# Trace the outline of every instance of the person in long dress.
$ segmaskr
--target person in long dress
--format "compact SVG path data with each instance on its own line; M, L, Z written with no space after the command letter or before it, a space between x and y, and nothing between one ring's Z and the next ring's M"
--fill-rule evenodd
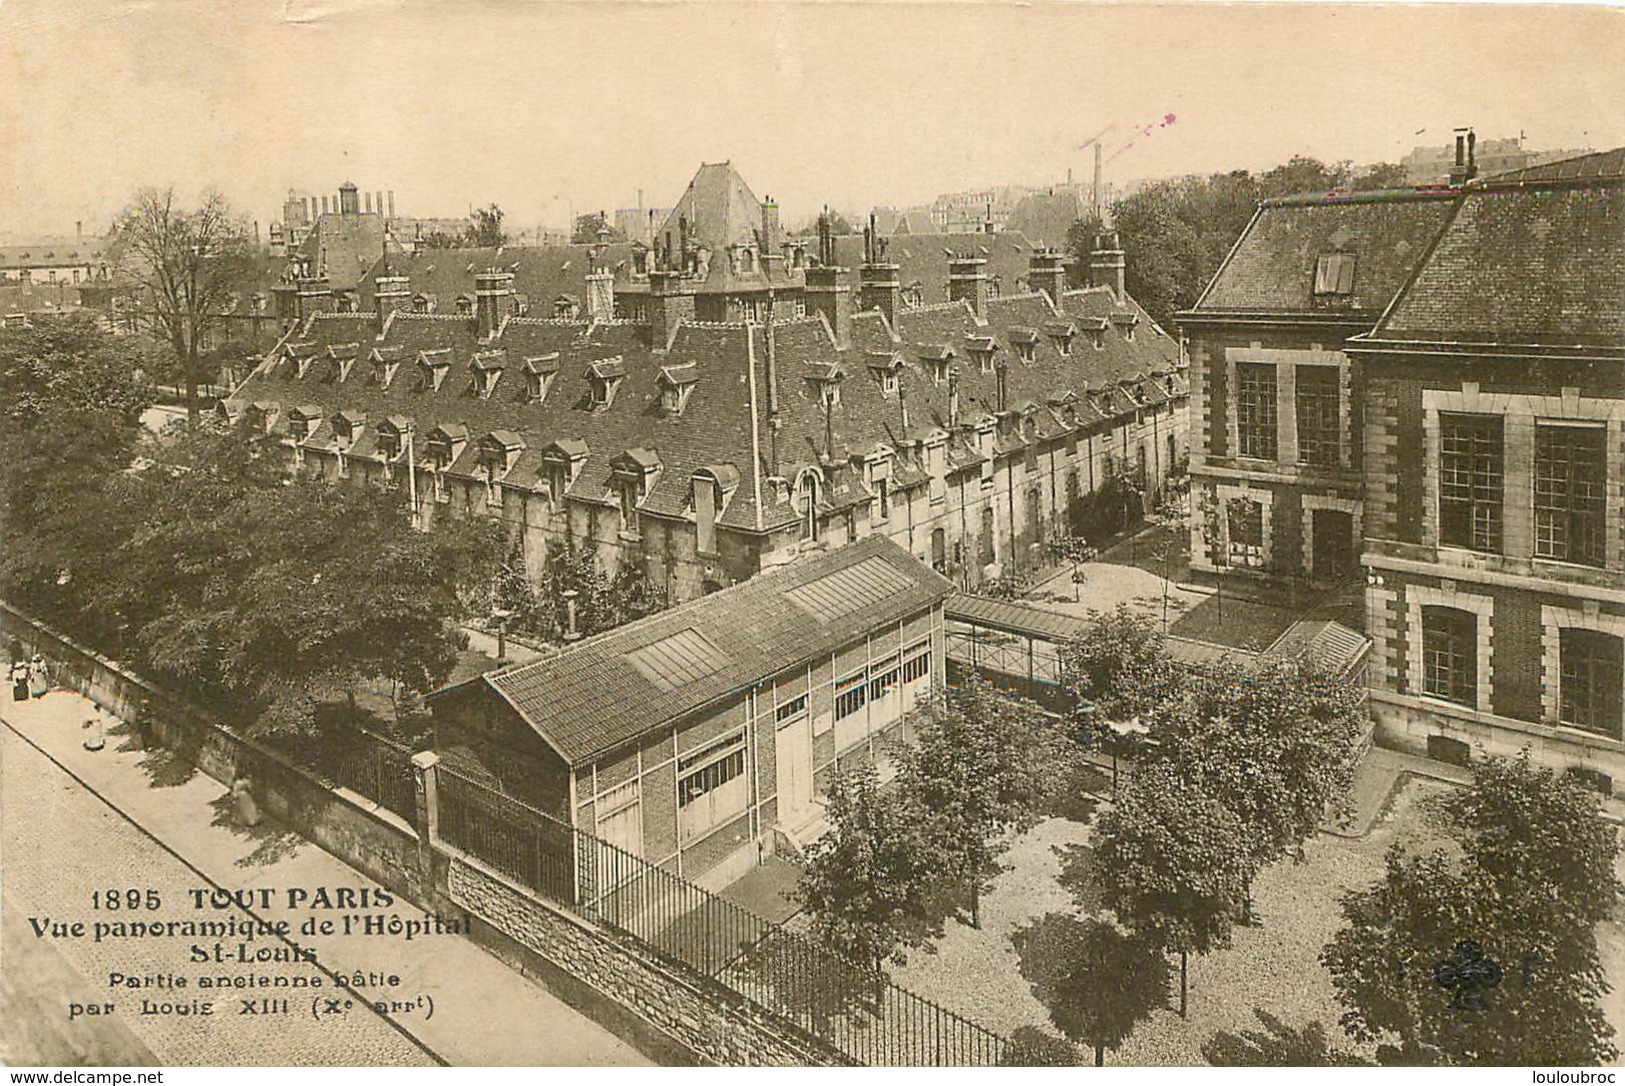
M231 788L231 792L236 820L241 825L249 827L257 826L262 818L251 793L251 780L246 776L237 776Z
M10 673L11 677L14 701L27 701L30 695L29 670L29 662L18 657L12 665Z
M28 667L30 695L35 698L43 697L49 689L49 673L48 668L41 654L35 653Z

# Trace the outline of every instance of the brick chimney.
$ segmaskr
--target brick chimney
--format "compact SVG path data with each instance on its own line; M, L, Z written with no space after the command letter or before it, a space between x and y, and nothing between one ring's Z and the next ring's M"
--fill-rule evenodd
M828 322L834 337L836 348L844 350L850 346L853 308L850 287L847 282L847 269L833 264L806 268L804 295L807 314L822 313Z
M950 253L948 262L949 270L949 297L951 301L968 301L977 316L985 316L989 294L986 270L987 258L977 251Z
M607 261L608 228L601 222L597 234L597 242L589 254L590 266L586 281L586 316L593 321L608 321L614 318L614 274Z
M339 203L339 212L344 215L355 215L360 213L358 188L353 182L347 181L340 186L338 193Z
M1120 246L1119 235L1114 231L1097 235L1090 263L1091 282L1094 287L1109 287L1117 303L1122 304L1126 298L1125 279L1125 256Z
M386 268L386 273L377 277L374 281L375 308L378 326L380 331L391 313L397 310L409 308L411 299L410 280L406 277L389 274Z
M494 270L477 273L475 280L475 310L478 335L481 340L492 340L499 332L504 321L513 313L514 301L512 289L513 277L511 273Z
M780 218L780 208L772 197L768 195L761 205L761 228L758 242L762 269L765 277L770 281L778 277L783 259L782 243L784 239Z
M1456 129L1455 162L1449 174L1449 182L1452 187L1459 187L1477 176L1476 161L1476 134L1471 127L1464 129Z
M1066 281L1065 254L1059 248L1034 249L1030 257L1028 279L1031 290L1046 292L1053 304L1059 307Z
M651 350L657 353L665 353L679 323L694 320L695 300L691 289L684 281L681 271L674 268L656 268L649 275L648 321L650 328Z
M871 214L865 233L865 260L860 269L860 308L865 311L879 308L895 328L897 314L901 307L900 269L898 265L888 260L886 254L886 242L878 236L874 215Z
M328 278L324 274L299 278L297 286L297 318L302 321L317 312L329 312L336 309L336 300L333 295Z

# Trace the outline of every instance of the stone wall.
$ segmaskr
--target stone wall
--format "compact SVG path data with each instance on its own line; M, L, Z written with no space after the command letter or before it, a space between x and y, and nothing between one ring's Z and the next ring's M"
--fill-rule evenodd
M730 1066L825 1066L843 1063L838 1054L809 1038L794 1038L782 1023L767 1020L730 992L680 974L643 952L633 939L619 939L545 903L471 858L456 854L445 863L445 895L452 906L465 909L530 953L516 959L511 949L498 955L523 967L529 954L583 983L602 997L633 1013L694 1056L698 1062Z
M106 712L132 723L143 700L150 702L155 735L176 756L228 787L237 775L246 773L252 780L255 800L277 820L392 890L413 898L419 894L418 837L413 826L365 796L322 780L280 754L220 723L181 697L141 677L6 604L0 603L0 639L16 638L28 653L39 652L47 658L55 687L77 690Z

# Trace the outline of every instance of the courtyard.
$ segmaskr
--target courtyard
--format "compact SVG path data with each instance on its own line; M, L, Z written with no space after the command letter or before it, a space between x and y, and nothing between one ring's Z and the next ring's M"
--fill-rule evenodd
M1190 960L1188 1018L1178 1016L1177 999L1139 1024L1121 1050L1107 1055L1108 1065L1202 1065L1202 1045L1218 1033L1258 1029L1255 1007L1298 1029L1317 1021L1336 1047L1371 1053L1347 1040L1337 1022L1342 1011L1318 954L1343 923L1338 902L1346 891L1367 887L1381 878L1386 852L1397 843L1412 851L1426 851L1444 840L1438 805L1455 783L1410 771L1401 757L1377 749L1367 756L1355 788L1356 811L1351 829L1322 833L1306 843L1303 863L1282 862L1264 870L1254 884L1254 915L1251 925L1236 927L1231 948ZM1037 1027L1054 1036L1047 1012L1020 973L1011 934L1052 911L1088 917L1092 815L1047 819L1013 840L1002 859L1005 869L982 900L980 929L951 920L943 937L927 949L910 953L907 964L890 970L897 983L1008 1036L1021 1027ZM1610 977L1625 976L1625 916L1617 915L1597 930L1602 960ZM1625 1009L1625 998L1617 989L1604 1000L1604 1013L1614 1022ZM1073 886L1081 886L1082 908L1074 897Z

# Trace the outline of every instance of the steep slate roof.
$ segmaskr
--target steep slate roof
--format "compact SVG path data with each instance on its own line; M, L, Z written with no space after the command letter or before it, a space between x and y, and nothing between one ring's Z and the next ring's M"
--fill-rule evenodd
M1332 314L1376 318L1395 296L1445 222L1455 194L1444 190L1396 190L1380 192L1294 197L1264 202L1235 246L1193 308L1192 315L1257 314ZM1352 298L1335 308L1317 303L1312 290L1319 256L1338 251L1352 253L1355 261Z
M1409 284L1371 335L1370 339L1466 343L1625 347L1625 148L1621 148L1500 175L1468 184L1447 226Z
M1083 203L1076 191L1032 193L1022 198L1006 220L1006 232L1018 232L1050 246L1065 248L1069 228L1086 213Z
M509 246L498 248L425 249L415 253L390 253L387 258L378 254L358 288L358 306L369 312L375 307L375 280L386 273L410 279L410 292L435 294L447 311L452 309L451 301L460 294L473 292L475 274L494 268L514 275L513 290L526 298L531 316L552 317L552 301L560 295L585 296L591 245L558 245L554 246ZM606 247L606 261L612 269L631 260L632 244L618 243ZM625 278L624 267L617 277Z
M451 691L484 684L504 700L566 761L576 766L757 681L830 653L882 625L898 622L945 599L952 584L885 537L874 535L848 546L819 554L569 647L558 655L490 673L429 695L430 704Z
M686 218L691 243L707 245L719 252L729 246L752 244L762 224L760 203L730 162L702 164L683 195L660 227L660 233L678 240L680 219Z
M328 213L320 216L309 234L301 243L298 255L314 270L325 272L333 290L355 290L369 270L382 253L385 242L385 219L375 214L346 214Z

